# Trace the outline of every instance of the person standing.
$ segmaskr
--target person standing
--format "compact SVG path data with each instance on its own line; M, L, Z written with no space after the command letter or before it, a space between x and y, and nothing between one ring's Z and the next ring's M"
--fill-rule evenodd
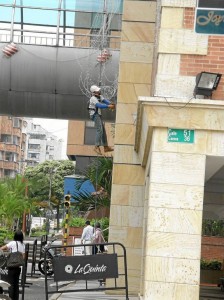
M81 243L86 245L87 244L91 244L93 240L93 236L94 230L93 226L90 225L90 221L88 219L85 223L86 225L84 229L83 230L81 238ZM86 256L87 255L91 255L92 253L92 246L86 246L84 247L85 251Z
M104 146L104 152L110 152L114 149L108 146L107 137L103 121L102 120L101 109L115 109L115 105L110 102L110 101L106 99L101 95L101 88L95 85L90 86L90 92L92 93L92 97L90 98L88 108L91 120L94 121L96 129L95 147L94 150L97 154L102 155L101 151L100 146Z
M19 280L21 271L21 267L11 267L9 268L8 269L8 281L10 285L9 290L9 297L13 300L19 300ZM19 230L14 233L14 240L1 247L0 249L12 252L16 252L18 251L22 253L24 258L25 256L25 246L23 242L24 238L22 231Z
M105 240L103 236L103 231L102 233L101 227L99 222L98 221L95 225L95 229L93 243L97 244L93 246L93 254L102 253L106 252L105 251L104 246ZM99 279L100 286L105 285L106 281L106 279Z
M94 244L93 250L93 254L102 253L104 252L104 247L103 243L105 242L101 228L100 224L98 221L95 225L95 229L93 243L97 244L95 246Z

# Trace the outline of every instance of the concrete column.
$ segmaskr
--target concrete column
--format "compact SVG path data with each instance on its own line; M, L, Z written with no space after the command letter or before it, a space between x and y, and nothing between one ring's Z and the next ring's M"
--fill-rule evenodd
M191 149L196 153L189 153L189 145L181 146L183 147L176 152L176 145L164 148L164 140L168 130L156 128L153 132L153 138L149 172L148 212L146 225L144 269L143 299L152 300L194 300L199 299L200 267L201 239L202 214L204 187L204 180L206 156L195 151L195 146L191 145Z

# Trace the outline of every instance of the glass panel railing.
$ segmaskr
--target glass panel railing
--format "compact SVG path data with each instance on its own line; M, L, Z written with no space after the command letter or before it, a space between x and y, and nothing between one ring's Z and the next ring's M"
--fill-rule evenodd
M61 12L60 21L60 26L63 27L73 27L74 29L75 25L75 14L77 13L73 12L68 12L69 11L65 12Z
M0 0L0 5L3 4L3 5L7 4L8 5L12 5L14 2L14 0Z
M42 0L16 0L16 5L23 6L35 7L48 8L52 8L57 9L59 4L59 0L48 0L50 1Z
M0 7L0 22L11 22L12 14L12 8L10 7Z
M123 5L123 0L84 0L86 1L80 0L63 0L62 4L62 8L64 9L73 10L87 11L92 12L103 12L104 8L110 13L122 13Z
M27 24L37 24L47 26L57 26L58 11L45 10L31 9L23 8L23 22Z
M77 10L86 11L93 11L95 12L102 11L103 7L104 0L84 0L86 1L80 0L63 0L62 3L62 8L67 9Z

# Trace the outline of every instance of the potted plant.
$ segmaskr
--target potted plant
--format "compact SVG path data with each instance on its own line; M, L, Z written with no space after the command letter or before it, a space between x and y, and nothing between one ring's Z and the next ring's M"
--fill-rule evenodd
M84 225L85 227L85 221L87 221L83 218L79 217L75 217L71 219L70 219L68 223L69 231L69 235L72 236L78 236L80 237L82 233L83 229Z
M220 278L223 277L222 262L221 262L217 260L208 260L202 259L201 262L201 280L200 278L201 283L204 283L217 284Z

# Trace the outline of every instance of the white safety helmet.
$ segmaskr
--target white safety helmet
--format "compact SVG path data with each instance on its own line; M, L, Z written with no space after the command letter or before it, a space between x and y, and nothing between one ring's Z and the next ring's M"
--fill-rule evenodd
M93 85L90 87L90 91L91 93L98 92L101 90L100 87L96 86L97 85Z

